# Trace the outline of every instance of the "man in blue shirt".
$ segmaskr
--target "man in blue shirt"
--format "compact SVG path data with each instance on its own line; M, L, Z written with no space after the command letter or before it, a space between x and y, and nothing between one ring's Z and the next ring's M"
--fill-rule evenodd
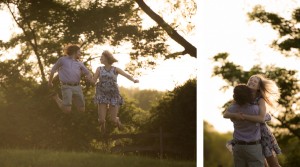
M79 60L81 56L80 48L76 45L68 45L65 51L66 56L60 57L52 68L50 74L48 83L49 87L53 87L53 82L52 84L54 74L58 71L58 74L61 86L62 95L62 99L60 99L57 93L53 94L53 98L56 102L61 110L66 113L71 113L72 102L74 102L78 110L84 112L85 110L85 101L84 97L80 83L81 75L85 75L88 80L93 83L91 74L87 68Z
M232 123L233 121L234 129L233 135L234 141L233 153L234 159L234 163L236 167L264 167L264 157L262 151L262 147L260 143L261 136L260 127L259 123L257 123L245 120L242 120L242 116L240 117L236 117L231 119ZM224 118L229 118L229 113L240 113L252 115L259 115L259 109L258 105L251 105L252 100L253 102L252 91L250 88L245 85L239 85L234 88L234 103L229 107L227 111L224 115Z

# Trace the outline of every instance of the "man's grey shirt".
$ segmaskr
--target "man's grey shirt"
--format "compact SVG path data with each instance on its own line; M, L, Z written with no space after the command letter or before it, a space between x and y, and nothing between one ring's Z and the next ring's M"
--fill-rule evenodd
M83 65L83 63L73 59L69 56L64 56L58 59L58 60L53 67L51 71L51 72L55 73L58 69L58 73L60 81L66 83L79 83L81 78L82 73L83 74L86 75L90 74L90 73L87 68Z
M236 140L240 140L248 142L260 140L261 138L260 125L259 123L251 122L253 121L241 120L231 119L234 125L234 129L233 138ZM234 113L241 112L245 114L252 115L259 115L259 109L258 105L247 104L241 106L237 104L233 104L228 108L228 112Z

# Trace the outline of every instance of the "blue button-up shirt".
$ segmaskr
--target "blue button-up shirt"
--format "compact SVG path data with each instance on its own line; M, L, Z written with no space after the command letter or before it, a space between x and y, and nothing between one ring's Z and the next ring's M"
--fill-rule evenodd
M260 125L259 123L251 122L253 121L241 120L231 119L234 125L234 129L233 138L236 140L240 140L248 142L260 140L261 138ZM228 112L234 113L241 112L245 114L252 115L258 115L259 113L259 109L258 105L254 105L248 104L240 106L241 105L235 104L233 104L228 108Z
M83 63L73 59L69 56L65 56L58 59L58 60L52 68L51 72L56 73L54 72L58 71L59 78L61 82L68 83L79 83L81 78L81 74L88 75L90 74L89 70L85 67Z

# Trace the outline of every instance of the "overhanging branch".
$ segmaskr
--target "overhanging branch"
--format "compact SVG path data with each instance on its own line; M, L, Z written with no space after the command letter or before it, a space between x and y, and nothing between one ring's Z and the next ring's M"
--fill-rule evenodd
M142 0L135 0L135 1L144 12L150 17L160 26L165 30L170 37L185 48L185 51L181 53L186 53L193 57L197 58L197 50L195 46L194 46L190 43L184 38L175 30L167 23L157 14Z

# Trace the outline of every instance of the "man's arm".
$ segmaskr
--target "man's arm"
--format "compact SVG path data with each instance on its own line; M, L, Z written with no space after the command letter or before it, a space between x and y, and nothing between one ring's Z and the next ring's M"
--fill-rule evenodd
M94 85L95 82L93 82L93 75L91 73L87 68L87 66L86 68L82 62L81 65L81 69L83 73L84 74L86 79L91 83Z
M94 85L95 82L93 81L93 77L91 73L90 73L86 75L87 80Z
M51 69L51 71L49 76L48 85L49 87L53 87L53 82L52 84L54 73Z
M48 83L48 86L51 87L53 86L53 82L52 84L53 78L55 73L61 65L62 63L61 64L62 59L60 57L56 63L55 63L50 72Z

